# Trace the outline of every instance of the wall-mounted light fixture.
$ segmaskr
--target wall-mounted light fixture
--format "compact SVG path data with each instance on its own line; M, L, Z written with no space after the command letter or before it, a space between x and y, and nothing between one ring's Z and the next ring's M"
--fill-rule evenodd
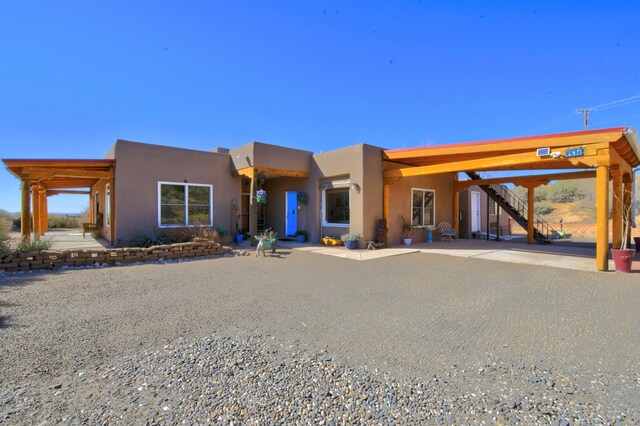
M360 193L361 189L359 185L356 183L351 183L350 188L350 189L359 193Z

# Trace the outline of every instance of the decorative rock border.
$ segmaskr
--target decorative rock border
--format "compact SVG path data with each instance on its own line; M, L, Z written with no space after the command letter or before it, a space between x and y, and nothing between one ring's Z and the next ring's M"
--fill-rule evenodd
M55 250L47 250L39 252L15 252L0 259L0 269L9 272L50 269L55 269L65 266L72 267L93 265L97 263L110 265L163 260L222 255L248 255L244 250L235 250L230 247L221 245L213 241L197 239L192 242L153 246L148 248L134 248Z

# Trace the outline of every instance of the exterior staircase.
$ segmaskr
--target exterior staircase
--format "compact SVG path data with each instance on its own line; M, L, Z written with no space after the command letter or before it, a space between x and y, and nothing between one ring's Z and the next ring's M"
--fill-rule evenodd
M517 196L504 185L494 184L489 185L479 185L479 187L522 227L528 230L528 203ZM534 213L534 237L537 242L543 244L551 244L553 238L556 233L552 227L538 215ZM487 179L492 178L485 173L481 174L476 172L465 172L471 180Z

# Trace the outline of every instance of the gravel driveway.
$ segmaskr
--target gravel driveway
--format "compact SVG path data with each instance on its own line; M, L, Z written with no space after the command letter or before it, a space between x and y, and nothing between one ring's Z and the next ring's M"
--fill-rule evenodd
M640 284L636 275L574 271L426 254L414 254L361 262L282 249L277 257L242 257L88 270L76 270L0 277L0 422L37 423L48 421L126 423L145 421L164 423L242 420L249 422L355 423L418 422L440 423L513 422L640 422L640 375Z

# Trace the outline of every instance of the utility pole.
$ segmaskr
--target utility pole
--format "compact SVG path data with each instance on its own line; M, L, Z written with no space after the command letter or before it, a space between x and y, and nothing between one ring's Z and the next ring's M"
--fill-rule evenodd
M583 109L579 109L575 112L578 114L583 114L584 118L584 129L585 131L588 130L588 117L589 113L594 111L594 109L585 108Z

